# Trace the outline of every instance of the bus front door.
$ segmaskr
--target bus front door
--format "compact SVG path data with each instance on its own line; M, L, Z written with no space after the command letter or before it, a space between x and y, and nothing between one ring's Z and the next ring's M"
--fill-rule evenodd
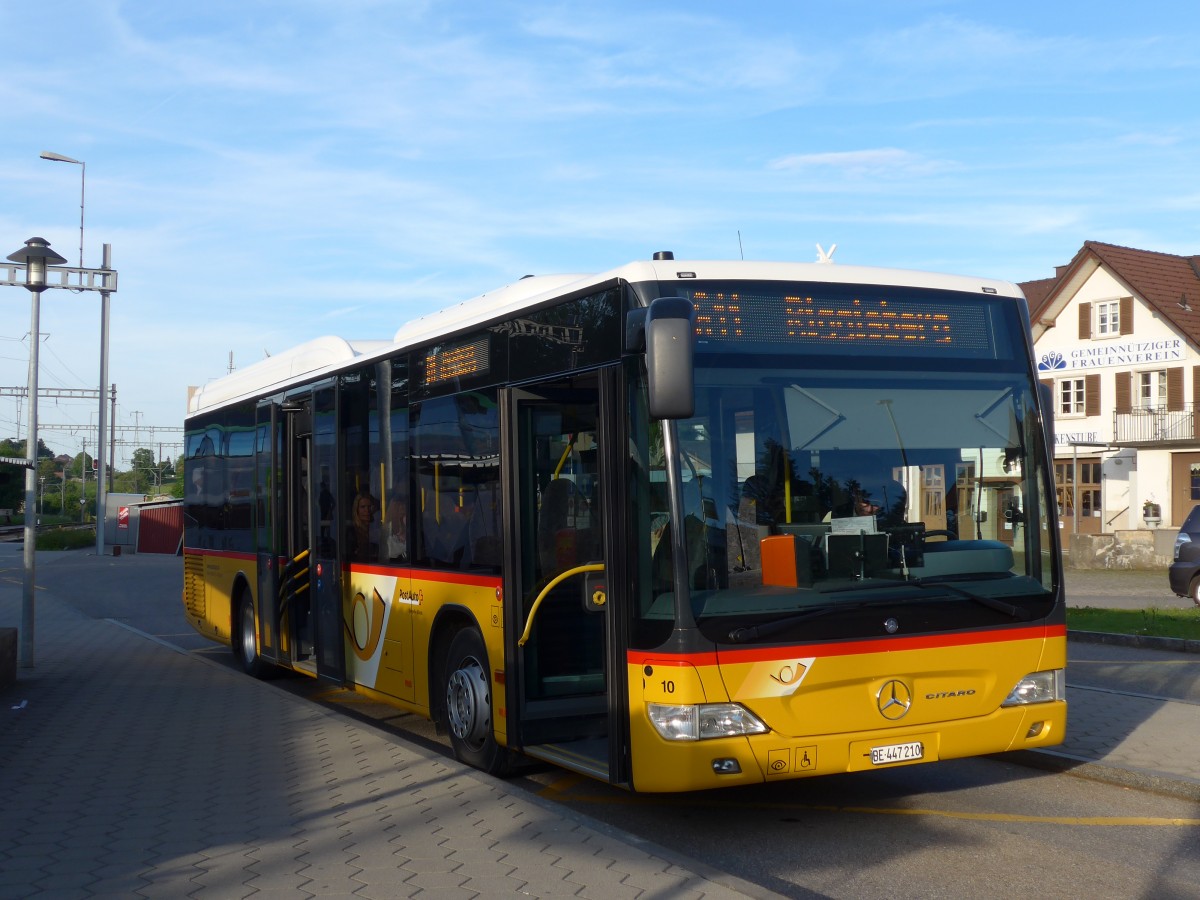
M516 600L506 604L509 652L515 656L518 677L509 682L509 741L528 754L606 780L610 779L608 673L609 620L604 518L605 483L601 444L599 391L595 374L509 392L511 458L516 461L511 477L513 527L508 530L516 544L507 555L518 564L508 568L505 596Z

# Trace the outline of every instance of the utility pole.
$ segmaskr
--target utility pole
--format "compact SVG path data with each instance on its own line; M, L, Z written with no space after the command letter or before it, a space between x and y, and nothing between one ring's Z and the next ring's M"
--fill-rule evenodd
M86 451L87 439L84 438L82 444L83 449L81 459L81 496L80 500L81 512L81 522L85 521L86 501L86 473L88 466L87 456Z

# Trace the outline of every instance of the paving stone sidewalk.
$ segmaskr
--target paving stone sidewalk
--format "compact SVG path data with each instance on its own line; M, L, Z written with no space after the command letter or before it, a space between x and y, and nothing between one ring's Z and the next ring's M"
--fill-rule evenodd
M0 697L0 898L120 896L447 898L522 896L720 898L773 895L758 888L551 808L445 758L108 621L93 619L42 593L37 600L37 665ZM0 590L0 626L18 622L20 591Z

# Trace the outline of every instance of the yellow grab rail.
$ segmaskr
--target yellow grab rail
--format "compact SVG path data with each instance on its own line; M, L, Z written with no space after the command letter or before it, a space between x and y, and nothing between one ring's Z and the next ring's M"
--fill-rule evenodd
M524 646L528 641L535 616L541 603L553 588L569 577L580 573L604 571L605 567L604 563L591 563L566 570L551 580L541 591L536 598L532 606L523 632L518 641L518 646Z

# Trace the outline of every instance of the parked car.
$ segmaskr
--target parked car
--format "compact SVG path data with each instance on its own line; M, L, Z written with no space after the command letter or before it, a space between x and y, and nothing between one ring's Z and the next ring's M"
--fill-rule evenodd
M1172 591L1178 596L1191 598L1196 604L1200 606L1200 505L1193 507L1182 526L1175 541L1173 557L1174 561L1169 569L1169 581Z

